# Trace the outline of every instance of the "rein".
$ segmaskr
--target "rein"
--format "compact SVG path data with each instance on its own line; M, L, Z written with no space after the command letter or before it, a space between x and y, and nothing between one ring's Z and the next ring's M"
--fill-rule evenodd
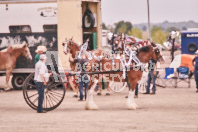
M90 72L72 72L74 71L69 72L69 74L65 76L73 76L83 74L93 75L94 74L99 74L112 73L120 72L124 70L125 69L117 69L119 70L114 71L116 70L104 71ZM128 69L132 69L136 68L139 69L137 68L142 68L142 65L138 65L140 66L133 66Z

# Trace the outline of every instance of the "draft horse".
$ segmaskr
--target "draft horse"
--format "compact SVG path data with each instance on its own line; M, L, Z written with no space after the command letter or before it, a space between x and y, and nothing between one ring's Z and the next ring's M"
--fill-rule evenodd
M61 44L65 47L64 48L63 52L67 55L69 53L71 54L72 58L75 58L78 54L79 50L80 52L80 47L83 45L79 46L75 41L74 43L73 38L69 39L66 38L65 40L66 41ZM99 57L104 57L104 56L108 58L109 58L110 55L106 52L104 52L101 50L93 50L91 51L87 51L94 60L99 59L101 58ZM70 62L71 71L75 71L76 69L75 70L76 66L76 63L72 62ZM72 86L73 91L77 94L78 94L78 87L76 86L77 87ZM109 92L110 94L110 90L108 82L107 83L107 91L106 95L110 95ZM102 88L100 83L100 85L98 95L101 95ZM69 80L70 84L72 83L71 78ZM86 57L88 57L87 55Z
M10 46L8 48L1 51L0 52L0 70L5 70L6 72L6 85L5 90L9 90L10 89L8 85L9 79L13 69L15 68L16 64L16 63L18 59L21 55L25 57L30 60L32 60L32 57L30 51L28 47L30 45L26 44L18 44Z
M88 74L90 75L90 81L88 93L88 97L86 101L85 108L85 109L90 110L98 109L98 106L94 103L93 96L93 92L96 85L98 83L100 72L103 74L103 73L107 73L106 76L108 76L109 80L117 82L123 82L127 81L130 89L128 95L127 103L126 105L127 109L135 109L138 107L134 100L134 97L135 87L138 81L141 79L143 71L142 66L137 66L137 68L133 62L132 62L128 68L127 72L126 70L127 78L125 79L122 78L122 71L123 67L122 67L120 59L115 59L115 65L114 67L111 62L113 60L104 58L100 61L94 60L90 61L89 65L87 67ZM137 57L140 61L140 62L144 64L147 63L151 59L157 60L164 61L159 49L157 47L153 42L152 45L151 45L138 49ZM99 67L102 63L102 70L98 72L98 70L92 70L94 69L89 67L92 67L97 64ZM117 68L117 64L119 68L118 69L114 69L116 65Z

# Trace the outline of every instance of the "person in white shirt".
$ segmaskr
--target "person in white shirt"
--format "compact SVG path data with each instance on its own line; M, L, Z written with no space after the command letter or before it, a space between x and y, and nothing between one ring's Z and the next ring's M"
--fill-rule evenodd
M52 73L48 73L48 70L45 64L45 63L47 59L46 55L45 54L41 54L40 57L39 61L36 63L35 68L35 74L34 79L36 83L36 87L38 91L39 96L38 99L38 105L37 112L40 113L46 113L46 111L44 111L42 106L44 97L44 90L46 86L49 79L49 76L53 74Z

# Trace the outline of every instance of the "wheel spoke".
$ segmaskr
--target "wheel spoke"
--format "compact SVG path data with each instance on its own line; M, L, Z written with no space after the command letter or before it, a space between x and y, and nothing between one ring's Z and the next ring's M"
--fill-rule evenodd
M28 97L31 98L39 93L35 93L37 94L34 94Z
M38 100L38 96L33 102L34 103Z
M52 91L48 91L51 93L56 95L57 96L62 97L62 94L54 91L53 89Z
M36 88L36 86L32 84L28 83L26 84L30 86L31 86L35 88Z
M50 108L51 106L52 108L51 103L47 95L49 94L46 94L46 100L48 100Z
M55 97L49 93L49 95L54 102L56 103L59 103L56 101L57 100ZM56 100L55 99L56 99Z
M51 99L49 94L48 93L48 97L54 107L54 105L52 99Z
M58 101L60 100L58 99L51 93L48 93L53 96L53 98L57 100ZM56 103L58 103L57 101Z
M49 93L55 96L53 97L57 97L62 98L62 96L59 96L61 95L53 92L51 92Z
M60 85L60 83L56 84L53 84L47 87L51 88L58 87L56 86Z

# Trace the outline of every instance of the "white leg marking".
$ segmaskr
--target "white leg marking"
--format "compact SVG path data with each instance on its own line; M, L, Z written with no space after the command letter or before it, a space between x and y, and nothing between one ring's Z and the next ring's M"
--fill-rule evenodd
M127 101L126 108L130 110L133 109L135 110L138 106L137 105L135 102L134 98L135 90L134 91L130 90L129 93Z
M85 109L88 110L95 110L100 109L98 107L94 102L93 97L94 89L96 86L98 82L98 80L95 80L94 83L91 88L88 92L88 95L86 100Z

